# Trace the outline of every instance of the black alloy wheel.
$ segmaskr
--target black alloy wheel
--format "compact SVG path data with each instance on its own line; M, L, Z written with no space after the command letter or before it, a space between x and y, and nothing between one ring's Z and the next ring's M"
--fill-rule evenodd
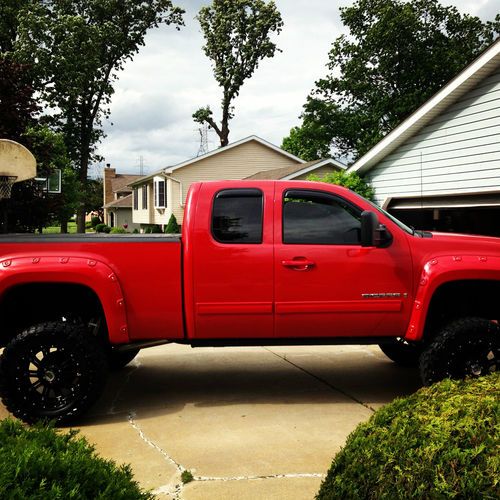
M425 385L430 385L445 378L460 379L471 377L475 378L495 372L500 370L500 329L498 324L483 318L469 317L457 320L451 323L441 332L424 352L421 357L420 364L420 372L422 380Z
M7 345L0 360L0 394L7 409L23 421L30 423L40 420L52 420L59 424L66 423L82 413L99 397L105 384L107 372L107 363L104 349L98 339L88 334L88 330L81 324L62 321L42 323L26 329Z

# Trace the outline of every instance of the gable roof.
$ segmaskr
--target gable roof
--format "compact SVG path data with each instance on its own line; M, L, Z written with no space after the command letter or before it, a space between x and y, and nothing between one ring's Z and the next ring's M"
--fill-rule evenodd
M151 179L156 176L160 175L171 174L177 170L220 153L222 153L246 143L254 141L273 150L274 151L295 161L300 164L305 164L306 162L298 157L255 135L253 135L232 143L231 143L224 147L215 149L209 152L182 162L175 165L166 167L160 170L136 180L129 182L130 185L140 184Z
M266 171L262 171L246 178L247 179L258 180L256 179L267 180L289 180L313 171L321 167L331 164L339 170L347 168L345 165L331 158L327 159L321 159L308 162L302 164L289 166Z
M128 187L131 183L138 179L142 177L141 175L133 174L116 174L116 177L110 177L109 179L111 183L111 190L113 193L126 192L130 192L132 191L130 187Z
M132 203L133 201L132 194L119 198L109 203L104 205L103 208L132 208Z
M362 174L368 171L408 139L415 134L437 116L500 66L500 39L498 39L435 94L404 120L364 155L349 167L349 171L355 171Z

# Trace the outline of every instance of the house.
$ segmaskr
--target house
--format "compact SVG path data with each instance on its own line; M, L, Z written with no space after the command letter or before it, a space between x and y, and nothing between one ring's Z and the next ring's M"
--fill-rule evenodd
M245 179L280 180L306 180L311 173L321 178L326 174L331 172L346 169L345 165L331 158L316 160L297 165L269 170L265 170L252 175Z
M104 194L104 223L112 227L126 227L129 231L139 227L139 225L133 223L132 216L132 189L127 185L142 176L138 175L117 174L115 168L111 168L108 163L104 170L104 180L103 184Z
M433 96L349 168L371 182L376 191L376 202L405 222L419 228L484 234L500 236L500 127L500 40L497 40Z
M172 213L182 225L185 198L192 182L228 179L244 179L265 172L275 176L265 178L282 178L275 175L293 175L302 176L316 171L321 172L342 168L341 164L332 160L319 160L316 166L301 159L256 136L250 136L227 146L163 169L150 175L137 179L130 183L133 193L133 220L135 224L147 225L151 224L166 225Z

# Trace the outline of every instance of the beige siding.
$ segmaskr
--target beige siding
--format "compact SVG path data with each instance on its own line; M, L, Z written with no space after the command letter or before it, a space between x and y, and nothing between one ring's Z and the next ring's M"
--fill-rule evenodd
M307 180L308 176L312 174L317 175L320 179L324 177L326 174L337 171L338 170L330 166L325 165L315 170L313 170L304 174L294 178L293 180Z
M275 169L297 164L296 161L255 141L249 141L238 146L215 154L174 171L171 175L182 182L182 203L184 203L189 187L192 182L231 179L242 179L261 171ZM173 210L180 225L183 217L183 210L178 206Z
M154 209L153 204L153 186L152 182L138 187L138 210L133 210L133 219L134 223L139 224L146 224L150 223L150 219L152 215ZM148 200L147 209L142 209L142 189L147 189L148 193Z
M500 69L483 81L433 120L416 135L410 138L369 172L366 177L375 186L377 203L382 204L388 197L404 197L449 194L472 193L497 190L500 183Z

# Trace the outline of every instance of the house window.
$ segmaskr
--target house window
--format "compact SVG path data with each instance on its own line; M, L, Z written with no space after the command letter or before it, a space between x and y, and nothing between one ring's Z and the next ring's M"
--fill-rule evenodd
M154 180L154 196L155 208L165 208L166 206L166 180Z
M325 192L305 190L289 190L284 194L283 203L283 243L288 244L359 245L361 240L361 211L344 200Z
M257 189L229 189L218 192L213 202L212 221L212 234L215 239L222 243L232 243L255 244L262 243L263 203L263 195L261 191Z
M138 210L138 188L134 187L133 190L133 208L134 210Z
M148 207L148 185L143 185L142 188L142 209L147 209Z

